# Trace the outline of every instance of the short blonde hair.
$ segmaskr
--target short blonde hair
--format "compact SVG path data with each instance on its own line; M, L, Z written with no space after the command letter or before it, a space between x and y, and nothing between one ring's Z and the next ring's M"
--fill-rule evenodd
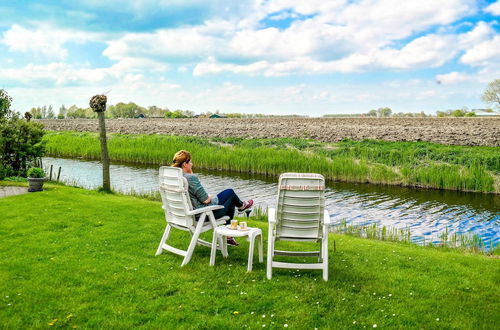
M184 150L180 150L174 155L171 167L177 167L181 168L183 164L190 161L191 160L191 156L189 152Z

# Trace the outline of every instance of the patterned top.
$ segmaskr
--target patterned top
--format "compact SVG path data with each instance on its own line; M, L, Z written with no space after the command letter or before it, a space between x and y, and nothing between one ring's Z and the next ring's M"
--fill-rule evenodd
M212 205L217 205L218 202L217 197L212 198L211 202L207 204L202 203L207 200L209 196L202 185L198 177L193 174L183 173L184 177L188 180L188 190L192 206L195 209Z

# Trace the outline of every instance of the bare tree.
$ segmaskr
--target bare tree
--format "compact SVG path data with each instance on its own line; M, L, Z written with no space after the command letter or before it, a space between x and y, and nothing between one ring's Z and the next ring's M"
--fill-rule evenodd
M495 105L500 111L500 79L495 79L495 80L489 83L488 86L480 98L486 103Z

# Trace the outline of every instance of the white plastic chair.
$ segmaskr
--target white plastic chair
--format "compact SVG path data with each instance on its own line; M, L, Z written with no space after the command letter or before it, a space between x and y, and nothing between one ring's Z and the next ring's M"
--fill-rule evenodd
M187 265L191 258L196 244L211 247L211 243L203 240L199 238L201 233L211 230L220 225L224 225L229 218L227 216L217 219L214 216L213 211L224 207L219 205L209 206L193 210L188 191L188 182L183 176L182 170L179 168L164 166L159 169L160 192L162 199L167 225L157 250L156 255L160 254L165 250L185 257L184 258L181 266ZM192 236L188 249L184 250L179 249L167 244L172 228L190 232ZM223 249L223 254L227 255L227 251L221 240L218 241L219 249ZM195 219L198 214L200 219Z
M272 268L307 269L318 269L323 271L323 280L328 281L328 227L330 223L329 213L325 208L325 199L324 195L325 185L324 177L320 174L306 173L284 173L279 178L277 208L268 208L268 215L269 222L267 264L267 278L272 279ZM293 251L275 250L275 244L277 240L292 241L307 241L320 243L319 251ZM275 255L290 256L318 256L318 263L297 263L272 261Z

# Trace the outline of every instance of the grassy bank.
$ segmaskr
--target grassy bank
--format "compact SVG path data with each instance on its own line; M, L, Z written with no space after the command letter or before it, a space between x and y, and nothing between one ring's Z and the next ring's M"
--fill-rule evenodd
M265 264L254 263L254 272L246 273L247 242L242 241L240 247L230 249L230 258L224 259L218 254L216 267L208 267L209 249L198 246L191 263L180 269L181 257L168 253L155 258L154 254L164 228L164 217L159 203L131 197L112 195L61 186L48 185L47 191L0 199L0 261L0 323L6 328L78 327L83 328L127 328L141 326L148 328L260 328L264 326L274 328L342 328L352 327L433 328L492 328L500 321L499 286L499 259L400 243L382 242L332 234L330 241L330 282L323 282L318 271L275 270L272 281L265 280ZM179 245L187 246L183 232L174 236ZM265 237L266 223L252 220L251 225L263 228ZM333 252L333 239L338 250Z
M218 169L242 172L250 172L276 176L286 171L315 172L323 174L327 179L354 182L365 182L456 190L500 193L500 149L493 147L471 147L442 145L424 142L351 141L347 140L336 143L323 143L312 140L298 139L260 139L179 137L160 135L134 135L110 134L109 147L111 160L135 163L165 165L169 163L173 154L180 149L190 150L193 155L195 166L208 169ZM47 143L48 155L66 157L82 157L88 159L100 159L100 147L97 134L89 133L57 132L49 132L44 139Z

